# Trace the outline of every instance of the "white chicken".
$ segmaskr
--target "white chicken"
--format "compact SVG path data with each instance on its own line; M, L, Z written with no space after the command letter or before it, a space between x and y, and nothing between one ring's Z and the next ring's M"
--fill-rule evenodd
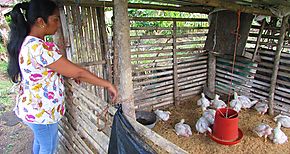
M267 137L271 135L272 134L272 130L274 130L268 125L263 123L261 124L260 124L253 129L253 133L254 131L259 137L263 137L264 135L264 142L268 141L267 140Z
M277 144L283 144L287 142L288 140L288 138L285 134L281 129L281 124L279 121L276 128L274 128L272 137L271 137L274 143Z
M211 101L211 103L213 106L213 107L217 109L227 107L226 103L224 101L220 100L219 99L220 96L216 94L214 100Z
M234 93L234 98L230 103L230 107L237 112L241 112L240 111L242 107L242 102L238 99L238 95L235 91Z
M209 120L208 122L207 119L204 117L202 117L197 121L195 126L198 133L204 133L208 131L211 133L212 131L209 126L210 126Z
M164 121L167 121L169 118L171 113L169 111L165 111L157 109L157 110L154 111L155 115L156 114L158 118Z
M279 114L279 116L278 114L275 118L274 116L274 121L276 122L280 122L282 126L282 127L289 128L290 128L290 117L288 116Z
M197 105L202 107L202 111L205 111L207 108L208 107L210 106L210 101L206 98L204 93L201 93L201 97L202 96L197 102Z
M259 101L255 106L254 108L262 115L264 115L267 111L269 107L268 108L268 104L262 101Z
M206 119L212 126L214 123L214 122L216 111L212 109L208 109L204 111L202 116L205 118L206 118Z
M187 124L184 124L185 120L183 119L181 119L181 121L179 123L175 124L175 131L178 136L180 135L181 136L188 137L192 135L191 127Z
M242 104L242 108L248 109L249 108L250 108L258 102L258 100L251 101L247 96L241 95L242 96L238 96L238 98L241 102Z

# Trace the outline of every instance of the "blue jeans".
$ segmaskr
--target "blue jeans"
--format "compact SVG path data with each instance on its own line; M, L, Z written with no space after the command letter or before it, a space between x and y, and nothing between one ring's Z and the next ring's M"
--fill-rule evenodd
M34 134L33 150L33 154L52 154L56 152L56 150L58 142L58 123L50 124L36 124L24 122L27 125L31 128Z

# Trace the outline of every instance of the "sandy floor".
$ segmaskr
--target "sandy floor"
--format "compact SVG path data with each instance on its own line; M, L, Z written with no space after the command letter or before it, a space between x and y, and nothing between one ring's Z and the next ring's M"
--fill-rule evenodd
M282 145L277 145L273 143L269 140L265 144L264 138L260 138L255 134L251 131L254 127L262 122L269 124L273 128L276 124L269 115L260 116L254 109L245 110L239 113L239 128L244 132L244 136L241 142L235 145L230 146L220 145L213 141L207 136L201 134L197 135L195 128L195 124L201 115L202 114L201 109L196 106L196 102L199 97L197 97L189 101L184 102L183 104L178 107L172 107L168 109L172 114L169 121L165 122L161 122L159 121L153 129L156 132L162 136L190 153L199 154L226 153L226 154L235 152L233 153L237 154L244 153L254 154L265 153L290 154L290 141ZM174 130L174 125L182 119L183 117L186 123L190 125L194 135L188 138L183 137L179 137L175 134ZM282 128L282 129L289 138L290 136L290 129Z

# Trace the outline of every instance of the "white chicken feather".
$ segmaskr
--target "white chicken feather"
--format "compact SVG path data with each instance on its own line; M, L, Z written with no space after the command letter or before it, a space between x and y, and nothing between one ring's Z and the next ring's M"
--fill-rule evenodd
M204 111L202 116L205 118L206 118L206 119L211 125L215 123L214 122L216 111L212 109L208 109Z
M281 130L281 124L279 121L276 128L274 128L273 132L273 136L271 137L272 139L275 144L283 144L287 142L288 142L288 138L285 133Z
M211 103L210 102L207 98L206 98L204 93L201 93L201 97L202 96L197 102L197 105L202 107L202 111L204 111L208 108L206 107L209 107Z
M208 122L207 119L205 117L201 117L196 123L196 129L198 133L206 133L204 132L209 131L211 134L212 131L209 126L210 126L209 120Z
M243 95L239 96L238 97L238 98L242 104L242 108L248 109L249 108L250 108L258 102L258 100L251 101L247 96Z
M211 101L211 102L213 106L213 107L217 109L227 107L226 103L224 101L220 100L219 99L220 96L216 94L214 100Z
M187 124L184 124L185 120L183 119L181 119L181 121L179 123L175 124L175 131L178 136L181 136L188 137L192 135L191 127Z
M290 117L288 116L279 114L279 116L278 114L275 118L274 116L274 121L276 122L280 122L282 127L289 128L290 128Z
M254 108L262 115L264 115L267 111L269 107L268 108L268 104L262 101L259 101L255 106Z
M271 135L272 134L272 130L274 130L268 125L263 123L261 124L260 124L253 129L253 133L254 131L259 137L263 137L264 135L264 139L265 143L267 141L267 137Z
M167 121L169 118L171 113L169 111L165 111L157 109L157 110L154 111L154 112L157 116L159 118L164 121Z
M233 107L231 108L237 112L240 112L241 109L243 105L242 106L242 102L238 99L238 95L235 91L234 94L234 98L230 103L230 107Z

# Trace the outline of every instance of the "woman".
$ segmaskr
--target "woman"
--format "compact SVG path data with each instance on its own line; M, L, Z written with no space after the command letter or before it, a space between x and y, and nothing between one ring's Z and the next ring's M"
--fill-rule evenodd
M59 12L56 4L49 0L31 0L30 2L26 2L15 5L10 15L12 19L10 26L11 30L10 35L10 39L8 45L9 60L8 73L13 82L19 83L19 91L16 102L15 111L16 115L24 121L34 132L34 136L33 153L48 154L54 153L57 146L57 135L58 129L57 123L64 114L65 110L64 97L64 91L63 76L75 79L106 88L112 95L112 99L114 102L118 94L116 87L109 82L98 77L86 70L72 63L60 54L58 47L54 44L44 42L45 35L54 35L60 25Z

